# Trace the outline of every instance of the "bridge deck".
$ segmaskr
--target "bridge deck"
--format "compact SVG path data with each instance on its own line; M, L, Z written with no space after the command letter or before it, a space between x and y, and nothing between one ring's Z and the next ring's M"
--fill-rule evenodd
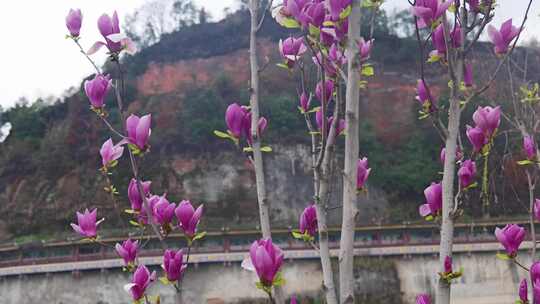
M55 263L17 266L0 268L0 277L19 275L40 274L48 273L106 269L121 268L123 265L121 258L96 258L95 260L83 261L74 261ZM414 255L437 254L439 246L432 244L425 245L419 244L417 245L405 245L355 248L355 255L360 256L387 256ZM202 263L213 263L240 262L247 256L247 252L201 253L191 254L189 263L197 264ZM501 245L496 242L490 242L474 243L469 243L454 244L454 252L492 252L501 250ZM318 258L317 252L312 249L298 249L294 250L285 250L285 255L286 259L313 259ZM147 256L139 258L139 262L146 265L162 265L162 256ZM532 247L532 242L524 242L521 249L527 249ZM331 250L331 255L336 258L339 249L335 248Z

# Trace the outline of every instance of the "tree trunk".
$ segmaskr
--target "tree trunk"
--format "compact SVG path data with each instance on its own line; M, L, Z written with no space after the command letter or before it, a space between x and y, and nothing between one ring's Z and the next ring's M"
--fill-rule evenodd
M456 60L453 60L451 51L448 56L449 73L452 83L449 108L448 129L448 135L446 139L445 148L446 149L442 185L442 215L441 234L439 258L440 263L440 272L444 272L444 261L447 256L452 257L454 226L454 217L453 213L454 205L454 192L456 157L457 142L460 126L460 117L461 115L459 90L463 77L463 67L464 63L463 52L464 39L465 31L462 31L461 42L462 40L462 48L457 51ZM450 297L451 285L447 283L443 280L439 279L436 297L436 304L450 304ZM444 32L447 45L449 45L449 28L445 18L443 20L445 28ZM464 15L464 11L462 7L462 13Z
M346 123L345 132L346 136L345 143L345 159L343 183L343 210L341 234L339 267L340 281L340 303L354 303L354 247L355 219L358 213L357 205L357 191L356 187L357 175L357 163L359 151L359 83L360 79L357 42L360 40L360 0L354 0L352 3L352 11L349 17L349 22L348 43L346 52L348 63L345 116Z
M315 183L319 185L316 200L316 205L319 241L319 251L323 275L323 280L325 296L327 304L337 304L338 302L329 248L328 236L327 217L328 203L330 191L330 165L334 155L337 125L339 121L340 106L340 102L338 99L335 104L334 118L331 125L326 143L324 147L322 163L320 167L314 169ZM321 134L326 134L323 126ZM320 141L324 144L324 139ZM326 96L323 91L323 96Z
M251 16L250 45L250 66L251 72L250 95L250 102L252 119L251 124L253 156L256 179L257 193L259 209L260 224L263 238L271 238L270 219L270 209L266 194L264 171L260 140L258 132L259 112L259 68L257 54L257 36L259 21L258 15L260 0L250 0L249 4ZM274 287L274 297L277 304L284 304L284 297L281 287Z

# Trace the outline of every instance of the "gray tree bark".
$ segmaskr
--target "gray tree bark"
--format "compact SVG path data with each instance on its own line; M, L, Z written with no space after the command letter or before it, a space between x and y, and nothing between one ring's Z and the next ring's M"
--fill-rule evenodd
M253 161L256 178L256 182L261 230L263 238L271 238L270 217L270 207L266 194L266 190L263 161L262 155L260 138L258 133L259 111L259 67L257 53L257 33L259 29L259 19L258 14L260 6L260 0L249 0L249 6L251 17L250 44L250 68L251 72L250 95L250 102L252 119L251 124L253 156ZM284 295L281 287L274 287L274 297L277 304L284 304Z
M352 11L349 17L349 24L348 41L346 52L348 63L345 116L346 124L345 130L346 134L345 145L345 159L343 183L343 210L341 234L339 262L340 288L340 303L354 303L354 251L354 247L355 219L358 213L357 202L357 191L356 187L357 175L357 163L359 151L359 87L360 75L357 43L360 38L360 34L361 0L354 0L352 3Z

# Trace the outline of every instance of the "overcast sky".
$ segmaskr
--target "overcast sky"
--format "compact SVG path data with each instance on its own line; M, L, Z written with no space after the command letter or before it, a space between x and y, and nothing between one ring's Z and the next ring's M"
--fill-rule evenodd
M31 100L40 96L45 97L51 95L59 96L71 86L78 85L84 76L92 73L92 69L84 60L71 41L65 39L66 30L64 20L69 7L80 8L84 15L81 43L87 48L95 41L100 38L96 26L96 20L104 12L111 13L114 9L118 10L121 19L142 4L145 0L52 0L48 1L28 0L17 0L4 3L0 12L0 27L2 31L2 44L0 48L0 105L7 107L12 105L19 97L24 96ZM503 17L513 17L519 22L528 0L500 0L496 2L502 7L497 11L505 14L498 14L495 23L499 24ZM234 6L235 0L195 0L196 4L205 7L217 19L221 16L224 8ZM526 39L537 34L530 29L540 29L540 21L538 15L540 11L540 4L534 3L526 33ZM387 0L385 5L389 10L407 7L407 0ZM103 51L94 56L98 62L103 62L106 56Z

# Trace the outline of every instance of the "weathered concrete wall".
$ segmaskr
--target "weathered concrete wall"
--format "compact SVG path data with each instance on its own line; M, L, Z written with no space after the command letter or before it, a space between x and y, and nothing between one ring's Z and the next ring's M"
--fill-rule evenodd
M33 304L37 303L60 304L125 304L130 303L129 295L124 292L123 287L129 280L129 275L118 271L96 271L77 274L69 273L15 277L0 279L0 304ZM419 293L433 293L437 279L438 261L436 256L415 256L411 258L402 257L384 258L358 258L355 264L356 293L360 304L405 304L414 303L414 296ZM455 282L452 291L452 304L506 304L515 302L519 280L527 276L523 270L505 261L498 260L493 253L479 253L475 254L459 254L454 257L455 268L464 267L464 276ZM265 303L264 293L254 287L255 275L242 269L238 263L227 266L220 264L210 264L192 268L187 272L184 283L186 303L255 303L259 301ZM284 268L284 276L286 280L285 292L289 295L295 294L308 299L313 299L319 296L322 278L319 263L315 260L309 261L287 261ZM150 294L160 294L164 303L173 303L173 288L156 282L150 290ZM520 257L526 265L529 261L524 253Z

